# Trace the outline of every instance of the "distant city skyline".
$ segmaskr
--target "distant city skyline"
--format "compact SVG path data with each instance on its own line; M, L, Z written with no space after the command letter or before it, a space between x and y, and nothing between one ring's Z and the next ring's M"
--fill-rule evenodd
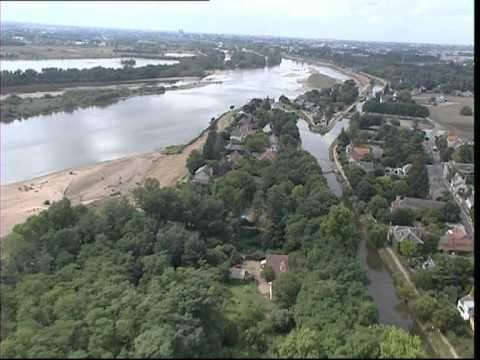
M5 1L1 3L0 18L2 22L23 22L62 26L100 27L133 30L162 31L176 31L180 29L192 33L206 33L338 40L462 45L473 45L474 31L474 2L469 0L438 0L434 2L429 0L404 1L398 0L337 0L333 3L319 0L298 0L294 2L285 0L263 0L259 3L252 0L227 1L223 0L211 0L198 2L141 2L64 2L60 1L44 2L11 2Z

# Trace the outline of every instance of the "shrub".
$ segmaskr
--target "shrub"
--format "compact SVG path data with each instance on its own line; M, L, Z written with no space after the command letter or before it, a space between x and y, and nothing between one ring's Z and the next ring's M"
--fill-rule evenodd
M473 112L471 107L469 106L463 106L460 111L460 115L466 116L470 116L473 115Z
M267 266L263 269L265 270L262 270L261 275L267 282L270 282L274 280L275 278L275 274L272 268L273 267Z

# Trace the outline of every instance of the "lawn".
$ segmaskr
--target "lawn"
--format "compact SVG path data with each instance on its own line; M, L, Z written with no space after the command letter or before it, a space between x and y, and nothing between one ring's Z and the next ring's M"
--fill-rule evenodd
M474 120L474 116L466 116L460 115L460 110L463 106L468 105L474 110L474 97L467 97L447 96L447 102L438 104L436 106L428 105L430 112L430 118L448 130L455 131L462 137L470 139L473 139ZM420 103L427 104L429 97L441 95L439 94L427 94L429 95L424 95L413 97L413 99Z

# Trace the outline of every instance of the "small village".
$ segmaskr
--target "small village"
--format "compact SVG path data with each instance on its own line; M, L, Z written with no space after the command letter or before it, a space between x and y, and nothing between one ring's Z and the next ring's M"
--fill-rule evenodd
M390 246L418 287L424 288L424 300L448 289L449 281L457 282L462 273L449 273L455 264L473 262L474 240L474 184L473 141L462 138L453 131L441 130L429 117L420 117L383 114L372 111L353 115L348 133L343 133L339 138L336 151L346 176L345 181L353 191L355 198L360 201L359 208L364 208L370 219L369 228L387 231L387 242L381 246ZM449 302L454 301L458 316L469 323L470 329L474 331L474 302L473 289L468 293L449 295ZM396 91L392 95L376 94L378 102L394 106L400 93ZM433 284L436 273L453 278ZM445 102L446 98L442 96L431 100L437 102ZM424 318L434 320L435 314L431 312ZM399 96L411 98L405 91Z
M336 174L346 174L344 184L359 203L357 207L370 218L371 225L385 223L386 239L382 245L391 247L412 277L417 273L443 271L450 261L471 261L474 247L473 221L474 197L473 177L474 169L473 161L463 162L457 155L474 149L472 141L463 141L455 132L438 130L432 122L425 118L363 112L352 114L349 132L342 132L337 141L335 158L340 158ZM242 110L236 111L228 130L228 140L223 140L225 159L212 165L204 164L192 173L192 182L207 185L213 182L214 177L236 168L241 161L249 156L259 160L272 161L277 158L279 138L272 130L271 125L251 114L247 104ZM288 254L268 254L256 259L241 257L230 269L230 278L239 281L255 281L259 292L268 299L272 300L275 279L288 270ZM322 119L322 126L327 126L328 122L321 106L307 100L309 93L296 97L293 102L283 96L277 101L265 99L265 106L277 114L282 112L303 118ZM473 332L474 326L474 303L473 290L468 294L458 294L455 306L458 317L466 321ZM408 189L412 176L422 176L427 185L425 193L414 194ZM247 227L263 227L260 219L247 208L241 216L243 225ZM399 143L400 158L392 150L388 130L392 129L411 145ZM392 96L377 95L381 102L395 102L397 97L396 91ZM450 152L453 157L443 162L440 153ZM419 165L416 157L419 153L426 158L426 162ZM253 99L254 106L262 106L261 100ZM434 294L433 289L425 293Z
M330 4L320 1L191 1L178 6L163 1L121 3L48 1L36 2L3 1L0 37L2 158L0 237L0 358L107 359L448 359L475 358L475 75L473 1L342 1Z

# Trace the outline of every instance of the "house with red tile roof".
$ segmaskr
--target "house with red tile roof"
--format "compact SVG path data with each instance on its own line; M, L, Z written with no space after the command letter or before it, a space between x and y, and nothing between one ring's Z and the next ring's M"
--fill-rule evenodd
M473 243L471 237L467 234L463 225L461 224L456 224L450 229L440 238L437 248L442 251L449 252L473 252Z
M349 144L346 149L348 158L350 162L357 162L363 159L366 155L370 154L370 148L366 146L362 145L354 146L351 144Z
M268 255L265 259L261 261L261 267L262 269L266 267L271 267L275 275L275 280L279 277L281 273L288 272L288 255ZM271 301L273 296L272 289L272 283L269 283L269 297Z
M457 147L457 146L461 144L459 144L459 140L458 135L453 132L449 132L447 136L447 145L450 147Z

